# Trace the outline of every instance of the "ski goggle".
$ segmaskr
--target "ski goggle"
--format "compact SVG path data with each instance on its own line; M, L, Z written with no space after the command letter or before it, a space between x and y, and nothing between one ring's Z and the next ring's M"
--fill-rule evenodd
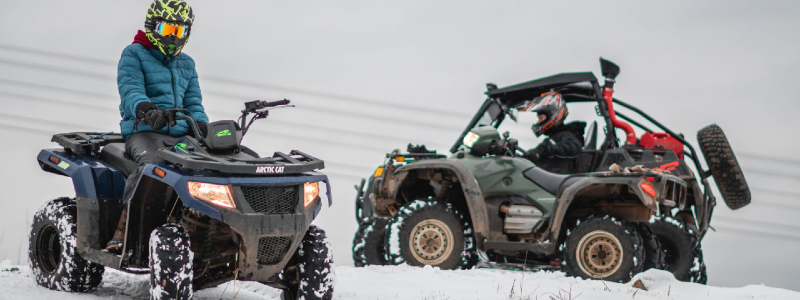
M164 37L174 34L177 38L182 39L187 36L189 30L189 26L179 25L174 25L166 23L158 23L155 27L155 31L160 35Z

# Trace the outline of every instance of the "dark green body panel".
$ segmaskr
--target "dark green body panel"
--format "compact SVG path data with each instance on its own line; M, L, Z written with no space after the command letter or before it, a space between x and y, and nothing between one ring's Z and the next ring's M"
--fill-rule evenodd
M456 161L467 168L474 176L485 198L496 196L522 196L532 205L536 207L544 214L545 218L548 217L553 208L555 200L555 196L533 182L523 176L523 172L533 167L533 163L523 158L503 156L477 157L466 154L463 158L450 157L450 159Z

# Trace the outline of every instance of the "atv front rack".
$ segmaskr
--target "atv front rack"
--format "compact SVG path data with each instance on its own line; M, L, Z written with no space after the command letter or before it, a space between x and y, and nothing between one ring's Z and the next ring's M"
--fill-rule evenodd
M74 132L70 133L62 133L53 135L51 141L57 143L67 151L73 152L77 154L90 155L99 153L101 147L111 143L124 143L125 141L119 133L107 132L108 133L88 132Z
M322 169L324 168L324 161L297 150L292 150L288 155L281 152L275 152L272 157L245 159L227 157L215 156L200 152L178 153L163 149L159 149L157 155L167 161L185 168L197 170L209 170L232 174L267 175L297 174Z

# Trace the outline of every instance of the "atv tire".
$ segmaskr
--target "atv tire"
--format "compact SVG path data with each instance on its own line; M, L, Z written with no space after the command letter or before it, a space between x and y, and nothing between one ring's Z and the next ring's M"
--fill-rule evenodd
M372 265L387 265L386 254L384 250L386 226L390 220L382 218L370 218L359 226L359 228L354 237L352 250L354 263L355 267L362 267Z
M468 219L466 218L450 204L426 199L421 199L407 203L400 208L387 225L385 249L389 264L397 265L404 263L414 266L432 265L444 270L461 269L470 269L476 265L478 261L471 225Z
M637 222L633 223L643 242L645 254L643 270L644 271L651 269L662 269L664 264L664 252L659 241L650 228L648 223Z
M324 231L315 225L311 225L307 231L300 245L291 260L289 265L279 274L279 278L287 283L287 288L283 290L282 300L328 300L332 299L335 282L335 275L333 272L333 257L330 244Z
M37 284L52 290L72 292L87 292L93 290L101 283L105 268L101 265L92 263L82 258L77 251L77 207L74 199L63 197L51 201L43 205L34 215L29 238L29 263L32 274Z
M598 279L616 282L628 282L635 275L643 270L645 254L645 248L641 237L632 223L608 215L600 214L591 216L578 222L575 227L567 231L565 239L560 248L562 254L561 269L569 276L574 276L586 279Z
M716 183L725 202L730 209L735 210L743 207L747 205L751 202L751 196L749 188L741 169L728 141L721 128L714 123L700 130L697 135L700 147Z
M193 277L192 267L194 255L190 247L190 237L183 227L175 224L165 224L153 230L150 236L149 247L150 285L150 300L157 300L168 299L185 300L192 299L193 295L192 283Z
M676 279L686 281L705 284L707 280L706 269L703 259L701 246L695 230L684 221L671 217L662 216L651 219L649 226L659 241L665 253L665 263L662 269L673 273Z

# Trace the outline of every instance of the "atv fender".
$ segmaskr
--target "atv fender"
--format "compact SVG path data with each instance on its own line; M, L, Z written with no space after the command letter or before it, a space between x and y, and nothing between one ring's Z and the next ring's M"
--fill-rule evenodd
M560 194L554 208L553 216L550 221L550 237L551 241L557 241L561 233L565 216L570 209L577 195L586 188L593 185L621 185L630 187L638 197L643 205L653 211L659 214L659 205L658 201L649 195L645 194L638 185L645 180L639 176L632 177L600 176L596 177L584 177L566 187L560 189ZM565 180L566 183L572 179L576 179L576 176Z
M397 168L394 172L394 177L390 185L389 194L394 198L408 172L423 169L446 169L451 171L458 177L468 206L477 243L478 249L484 249L483 241L489 236L489 225L487 209L483 196L477 181L466 167L457 162L443 159L425 160L416 162Z

